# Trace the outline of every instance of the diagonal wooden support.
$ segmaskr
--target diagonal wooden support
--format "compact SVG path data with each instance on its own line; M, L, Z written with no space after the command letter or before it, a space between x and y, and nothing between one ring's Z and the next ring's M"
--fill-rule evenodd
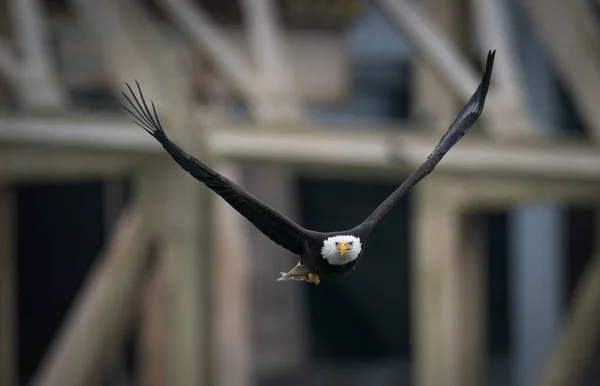
M33 384L45 386L72 386L88 384L101 373L100 368L111 348L124 334L127 318L137 297L136 293L146 261L148 243L157 221L156 198L160 186L151 174L144 172L137 179L136 188L137 200L131 207L124 210L118 221L107 245L75 300L59 331L35 376Z
M422 11L412 1L400 0L377 0L378 4L386 15L390 17L394 24L409 40L415 48L432 66L450 86L453 91L465 102L470 98L480 81L480 76L468 61L443 34L439 33L432 23L424 16Z
M600 140L600 110L597 102L600 98L600 50L595 46L590 46L587 41L582 35L578 25L573 22L565 2L558 0L525 0L524 5L535 28L550 57L553 61L556 69L566 88L573 98L577 108L580 112L584 121L590 129L591 133L596 140Z
M497 112L503 111L494 117L491 127L493 135L502 138L515 138L540 134L535 128L533 118L525 108L525 92L523 79L525 75L519 59L515 40L513 34L514 29L509 12L509 5L501 0L473 0L472 3L475 11L474 22L480 38L480 45L484 54L492 46L498 53L494 66L493 96L489 104L494 105Z
M264 93L267 104L256 106L260 110L253 113L256 119L268 121L272 123L281 120L298 120L300 116L300 107L297 94L292 77L291 70L284 31L277 19L274 0L243 0L242 4L245 15L251 50L257 72L257 80L258 92Z
M16 83L20 77L21 73L18 62L17 62L15 53L11 49L7 43L2 39L0 39L0 75L6 79L11 83Z
M240 52L236 51L214 23L198 4L193 4L188 0L160 0L175 20L184 33L189 36L194 47L200 51L205 53L209 59L215 62L217 68L221 70L222 74L231 86L239 90L253 105L265 103L262 94L257 91L257 85L255 79L256 75L248 61Z
M15 21L15 36L20 54L18 62L22 69L18 78L17 92L22 104L29 108L46 108L54 109L63 107L66 102L66 97L61 89L51 64L51 55L48 51L48 45L46 41L44 18L42 14L42 5L39 0L9 0L9 8Z
M13 242L15 235L13 229L13 208L14 202L11 188L3 182L0 186L0 386L11 386L17 383L16 361L17 355L17 347L16 342L17 330L16 289L16 263Z
M480 77L464 55L460 53L454 44L439 31L414 2L405 0L377 0L378 4L394 23L397 28L406 36L415 49L437 73L438 77L444 81L452 92L456 94L460 101L465 102L470 98L480 81ZM524 126L517 119L518 125L511 123L506 125L506 109L499 104L493 102L486 105L489 118L484 118L484 120L491 123L490 128L492 133L504 136L508 133L519 134L523 131ZM489 93L488 100L493 101L497 98L493 85Z
M449 123L454 119L461 106L460 100L453 91L447 86L437 70L421 55L417 54L414 60L415 74L414 89L415 101L413 111L414 116L432 125L435 133L442 135L448 128ZM436 23L440 32L447 38L448 42L462 49L466 44L466 25L468 25L463 7L463 0L453 0L441 2L437 0L419 0L418 3L422 11L432 23Z

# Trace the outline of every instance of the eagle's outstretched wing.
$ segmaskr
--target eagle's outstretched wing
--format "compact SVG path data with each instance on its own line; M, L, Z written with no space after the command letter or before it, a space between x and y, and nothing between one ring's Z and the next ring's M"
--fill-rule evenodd
M461 110L458 115L433 151L419 168L415 171L384 201L368 216L363 223L372 227L384 216L388 213L399 200L413 187L426 176L433 171L436 166L447 152L462 138L479 117L482 113L490 82L495 54L495 50L488 52L486 66L481 83L465 106Z
M164 130L159 119L153 102L151 102L154 113L151 113L147 105L138 82L136 81L141 102L137 98L130 86L126 84L135 103L123 92L133 111L125 106L121 106L135 118L134 122L154 137L180 166L191 175L219 195L236 210L252 223L263 233L276 243L297 255L302 255L306 247L306 235L308 231L272 208L266 205L229 179L212 170L202 162L189 154L169 139Z

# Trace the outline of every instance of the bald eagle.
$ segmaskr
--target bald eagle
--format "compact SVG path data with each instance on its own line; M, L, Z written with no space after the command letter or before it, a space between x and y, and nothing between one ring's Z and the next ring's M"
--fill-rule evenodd
M191 175L219 195L237 211L274 242L300 257L299 263L287 273L281 273L279 280L297 280L318 284L321 279L332 279L340 277L352 271L356 266L364 252L370 233L378 223L408 191L433 170L443 157L465 134L482 113L489 86L495 54L495 50L488 52L486 66L481 83L455 119L432 152L417 170L416 170L361 223L350 229L336 232L319 232L306 229L257 199L232 181L213 170L201 161L189 154L169 139L162 126L152 101L152 113L147 105L138 82L136 81L140 101L136 96L130 86L126 84L135 103L123 92L131 108L121 106L135 118L134 122L154 137L180 166Z

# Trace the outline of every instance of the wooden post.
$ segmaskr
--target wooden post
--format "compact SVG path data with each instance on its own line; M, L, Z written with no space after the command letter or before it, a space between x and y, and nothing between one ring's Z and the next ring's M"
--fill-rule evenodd
M160 187L150 173L144 172L136 182L137 202L121 214L106 248L102 253L70 310L36 375L33 384L44 386L72 386L88 384L101 373L101 366L111 348L123 336L132 307L136 298L136 292L146 260L146 250L151 232L157 220L156 211L156 192Z
M203 193L200 184L176 165L172 164L163 182L167 188L163 210L163 224L161 232L159 248L159 259L164 259L166 278L165 300L166 330L166 384L177 386L193 386L205 384L205 356L206 343L203 335L206 316L203 311L205 307L205 295L209 285L200 276L206 271L206 258L199 252L205 238L205 230L202 226L205 213L202 203Z
M298 257L273 242L252 226L246 226L252 251L250 258L252 262L248 268L251 279L249 286L251 290L250 301L252 305L253 345L253 360L258 377L300 372L309 361L308 327L305 322L303 311L303 287L296 285L286 285L276 281L280 272L288 270L298 262ZM298 200L295 193L293 175L278 165L253 165L245 171L245 188L259 199L293 219L297 217L296 205Z
M461 215L461 203L457 196L446 195L444 189L432 178L419 184L414 217L416 224L416 248L413 263L414 298L413 303L413 325L415 330L415 379L418 386L474 386L483 384L486 364L484 337L485 328L484 313L484 270L482 266L482 229L475 217Z
M17 316L15 287L16 289L16 271L14 256L13 240L15 236L13 230L13 205L14 205L11 188L3 183L0 187L0 386L10 386L17 383L16 366L17 351L16 340Z
M214 295L213 344L213 381L215 386L249 386L253 384L253 375L251 351L251 317L249 304L250 296L248 289L248 270L253 258L247 254L249 247L247 237L245 220L220 197L213 194L211 199L214 212L213 221L213 231L216 238L215 242L212 262L213 266L212 285ZM231 163L222 161L216 166L219 172L237 183L241 183L241 177L238 167Z

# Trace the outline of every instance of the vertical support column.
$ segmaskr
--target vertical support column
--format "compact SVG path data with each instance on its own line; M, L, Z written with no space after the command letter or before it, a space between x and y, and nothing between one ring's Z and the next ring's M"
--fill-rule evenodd
M561 225L562 221L561 208L551 203L539 203L532 205L523 205L511 214L511 228L512 238L511 253L512 301L513 307L511 311L514 348L513 361L513 385L518 386L531 385L537 377L546 354L551 347L559 328L563 290L562 265L563 238ZM514 16L517 40L525 74L526 100L539 129L554 130L560 111L558 90L552 74L551 64L545 55L526 15L516 12L517 8L513 1L508 3Z
M281 271L285 271L297 263L298 257L275 244L254 227L249 227L248 231L252 254L249 258L254 262L248 269L252 278L251 287L251 303L256 311L252 317L255 342L254 362L258 376L282 376L289 372L299 372L307 364L309 346L303 310L303 295L305 290L302 286L286 285L276 281ZM282 171L279 165L261 165L249 167L245 174L245 187L264 202L285 214L295 220L296 199L293 183L293 174Z
M206 380L202 378L205 373L205 349L203 333L206 317L204 313L207 286L201 274L205 271L206 258L202 255L200 247L206 231L203 226L204 210L202 203L203 192L200 191L201 185L176 165L170 165L165 178L166 194L159 250L166 267L165 307L166 313L166 384L176 386L193 386L202 385Z
M248 243L244 218L219 196L212 194L212 207L215 212L213 217L214 221L213 229L216 237L212 262L212 268L211 287L215 295L214 299L213 339L213 369L212 378L214 386L249 386L253 384L252 358L250 339L250 318L248 282L248 269L253 260L248 254ZM234 163L221 160L216 166L220 173L239 184L242 178L240 170Z
M484 310L485 294L482 246L483 238L482 227L476 217L461 215L461 205L459 199L439 192L444 189L435 180L429 179L419 184L414 217L416 224L415 256L412 260L414 288L413 311L415 366L415 384L422 386L472 386L483 385L487 360L485 350L485 325ZM440 200L440 195L444 196L445 200Z
M14 257L13 241L14 235L12 228L13 222L12 210L13 204L12 189L5 184L1 184L0 187L0 386L10 386L17 383L16 374L16 324L17 311L15 302L16 298L15 289L16 269Z
M280 257L290 254L254 229L250 229L246 224L244 230L255 236L251 238L253 256L249 256L255 261L250 270L251 280L248 284L252 290L251 303L255 311L251 317L257 349L253 356L254 368L260 375L271 376L284 374L288 371L297 370L305 357L302 320L300 316L301 308L299 286L282 286L276 282L279 271L274 264L285 262ZM257 92L264 96L260 103L256 104L253 116L256 120L269 123L301 120L302 108L294 82L285 33L277 16L274 0L244 0L242 3L247 25L249 43L253 60L257 69ZM285 167L275 165L261 166L254 166L247 168L246 179L251 191L267 202L285 211L293 206L293 197L290 193L291 174ZM273 313L277 314L278 324L272 325Z

